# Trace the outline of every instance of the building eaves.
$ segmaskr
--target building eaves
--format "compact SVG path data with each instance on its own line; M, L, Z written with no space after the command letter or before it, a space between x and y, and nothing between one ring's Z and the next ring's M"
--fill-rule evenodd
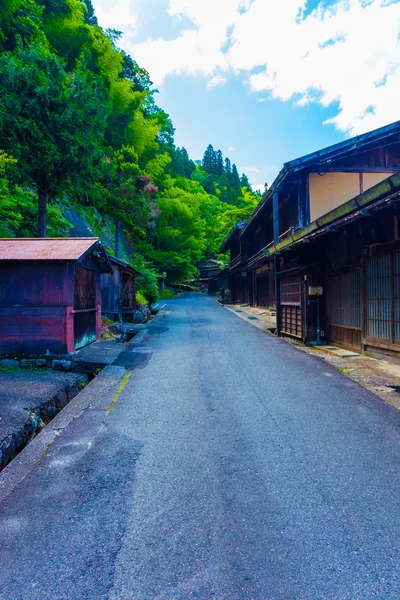
M400 132L400 120L388 125L330 146L290 161L284 164L284 170L298 170L314 163L329 160L329 158L361 148L366 145L378 142L385 139L389 136Z
M126 270L131 272L133 274L140 275L142 274L128 263L117 258L112 256L109 256L110 262L118 265L122 267Z
M288 162L284 163L283 167L247 222L246 226L241 231L240 237L243 237L251 225L266 205L268 201L272 196L274 190L278 188L289 174L334 158L340 156L353 150L359 149L366 145L378 142L385 139L389 136L398 133L400 136L400 120L396 122L361 135L349 139L303 156Z
M267 257L279 254L283 251L288 250L292 247L298 244L329 231L328 227L332 227L340 223L349 221L358 215L362 215L362 211L373 205L384 204L393 198L400 199L400 172L397 172L369 190L357 196L306 226L302 229L297 231L291 236L272 246L264 251L264 255Z
M224 253L228 251L229 249L230 242L234 239L235 235L239 232L245 227L247 222L246 221L242 221L242 222L236 224L227 236L220 246L219 250L217 251L220 253Z

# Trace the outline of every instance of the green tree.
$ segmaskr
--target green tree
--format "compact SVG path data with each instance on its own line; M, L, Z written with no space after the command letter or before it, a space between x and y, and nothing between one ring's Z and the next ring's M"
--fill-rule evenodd
M251 191L251 185L247 176L243 173L240 179L240 184L241 188L246 187Z
M97 17L96 19L94 8L91 0L83 0L84 4L86 5L85 20L86 23L93 26L98 24Z
M221 150L216 151L215 160L215 173L217 177L221 177L223 175L224 171L224 161L223 156Z
M239 174L237 168L235 164L232 165L232 170L230 179L231 183L232 186L235 190L240 191L240 179Z
M32 47L26 50L20 47L14 54L6 53L0 56L0 121L4 149L18 160L18 181L35 187L38 197L38 237L45 237L47 203L50 198L54 200L70 187L80 190L93 179L101 155L98 140L105 128L107 113L107 105L101 102L102 88L82 62L74 74L67 74L61 61L46 49Z
M215 175L216 173L216 154L212 145L210 144L207 148L204 154L202 164L203 167L206 172L211 175Z

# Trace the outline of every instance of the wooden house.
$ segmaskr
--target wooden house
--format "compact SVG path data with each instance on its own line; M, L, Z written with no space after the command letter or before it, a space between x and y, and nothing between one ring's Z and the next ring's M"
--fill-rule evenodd
M108 256L98 238L65 238L63 239L0 239L0 354L20 353L29 354L58 353L72 353L76 350L101 338L101 299L100 274L113 271Z
M102 313L105 316L113 320L123 321L124 316L133 318L136 310L136 277L138 272L127 263L110 256L109 259L112 266L112 272L108 272L101 275Z
M224 243L221 251L231 250L230 283L235 302L276 308L279 333L309 342L324 339L332 343L359 350L377 348L396 351L395 329L399 302L394 296L397 284L393 277L397 257L377 261L374 284L368 284L368 269L373 269L369 260L383 252L384 247L394 249L398 244L397 199L397 174L400 170L400 121L387 126L286 163L276 179L245 226ZM386 292L376 290L382 283L380 277L388 287ZM383 270L394 260L390 275ZM386 294L385 303L373 294ZM368 324L370 314L374 314L374 326Z
M214 259L209 259L201 263L198 268L199 272L199 276L196 280L197 284L202 291L209 292L209 281L214 278L218 276L220 272L221 261Z

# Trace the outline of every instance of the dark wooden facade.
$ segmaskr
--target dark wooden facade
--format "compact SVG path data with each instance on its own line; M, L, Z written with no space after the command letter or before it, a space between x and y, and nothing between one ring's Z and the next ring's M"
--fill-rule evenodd
M224 290L224 292L229 289L229 272L227 268L223 270L219 271L218 275L213 277L209 279L208 284L208 294L217 294Z
M116 319L122 322L125 316L130 318L134 315L136 308L136 277L138 273L127 263L110 256L110 260L113 272L102 274L101 279L102 314L111 319Z
M209 292L209 284L210 280L219 276L220 272L221 261L214 259L208 259L208 260L199 264L198 268L199 272L199 276L196 280L196 283L201 291Z
M100 274L111 269L107 255L97 238L74 238L72 239L22 239L0 240L0 354L21 353L28 354L59 353L70 353L101 338L101 307Z
M286 164L247 223L232 231L221 247L222 252L231 251L230 286L234 302L276 310L279 334L314 343L320 339L356 351L376 349L393 353L400 349L399 262L400 255L398 209L400 158L400 122L380 129ZM322 296L314 296L317 288L322 287Z

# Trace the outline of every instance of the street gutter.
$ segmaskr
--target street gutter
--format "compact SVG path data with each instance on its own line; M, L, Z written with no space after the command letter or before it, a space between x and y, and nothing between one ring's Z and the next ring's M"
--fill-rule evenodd
M128 381L132 371L122 366L108 365L72 400L65 407L0 473L0 501L10 495L13 491L34 468L46 458L50 448L71 423L85 414L89 411L102 411L103 415L99 421L98 429L102 426L110 410L115 404L122 390L121 386ZM135 346L143 345L149 334L148 329L143 329L121 350L121 354L128 348L134 350Z

